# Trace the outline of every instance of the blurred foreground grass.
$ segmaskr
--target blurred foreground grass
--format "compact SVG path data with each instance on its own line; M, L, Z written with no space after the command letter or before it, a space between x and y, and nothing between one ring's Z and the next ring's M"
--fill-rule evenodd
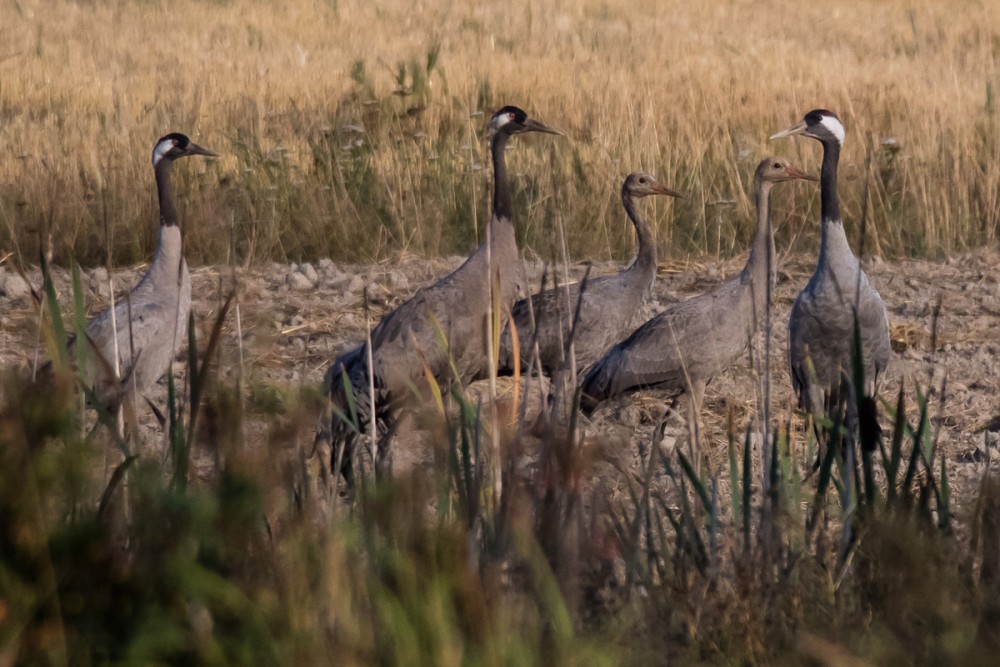
M571 426L546 429L540 439L527 436L527 424L498 425L502 465L492 468L490 411L446 391L433 466L379 479L363 476L353 495L338 495L311 443L318 397L310 392L277 392L263 405L217 378L211 344L203 359L190 356L183 385L171 383L162 442L125 443L112 436L110 416L99 414L97 429L81 407L72 370L59 370L62 345L50 344L58 372L44 384L4 375L0 421L0 664L564 664L855 664L993 664L1000 633L1000 485L987 464L977 493L957 504L948 486L948 463L936 446L941 415L930 415L930 399L915 388L917 414L906 414L903 392L886 410L893 425L879 447L860 448L837 414L823 428L829 447L811 480L802 478L817 456L811 432L778 422L770 439L731 431L729 442L702 442L700 448L728 448L728 464L710 471L701 452L693 458L653 440L637 439L639 467L609 470L602 435L591 433L581 446ZM617 501L610 488L626 489Z

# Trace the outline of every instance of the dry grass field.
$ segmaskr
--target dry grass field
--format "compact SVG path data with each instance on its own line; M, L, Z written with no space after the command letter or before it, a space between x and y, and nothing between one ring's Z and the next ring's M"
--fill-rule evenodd
M731 664L736 665L993 664L1000 641L1000 346L1000 255L1000 3L837 0L821 3L583 0L494 3L314 0L0 0L0 590L0 664L495 665ZM819 233L819 189L814 183L785 187L773 199L779 261L770 380L771 442L758 432L764 384L759 349L709 387L697 457L685 422L654 392L614 400L569 432L538 428L542 382L501 379L494 422L486 381L409 414L393 444L393 476L365 477L353 492L327 479L313 443L322 376L333 353L365 336L367 305L373 321L460 263L488 221L491 179L484 128L491 111L513 103L566 134L563 138L518 137L510 152L516 223L532 285L549 259L573 276L614 271L630 256L634 237L618 198L623 175L643 168L686 195L683 200L643 202L660 238L660 273L645 316L713 287L742 267L752 229L751 173L764 154L779 154L818 174L821 151L814 141L766 139L816 106L836 110L848 128L839 182L848 233L888 306L894 353L879 405L884 436L877 450L830 455L809 478L816 443L795 407L783 354L789 306L813 268ZM156 138L177 130L221 155L217 160L185 160L175 170L175 190L194 286L192 342L151 395L164 421L142 406L139 429L127 443L84 402L72 371L57 372L46 385L26 381L37 361L64 351L52 313L57 307L68 330L109 303L108 264L118 290L136 282L155 243L156 198L149 156ZM45 303L4 287L20 269ZM43 294L39 249L52 251L51 296ZM515 387L529 397L525 419L516 420ZM501 473L491 467L491 442L500 442ZM238 307L222 305L235 285Z
M155 198L149 159L155 138L179 130L224 156L213 164L185 165L182 184L189 258L196 263L272 259L376 260L405 249L432 256L470 249L487 213L489 172L482 129L490 111L511 102L567 133L561 142L519 141L511 164L518 174L518 222L524 242L542 256L553 256L555 232L562 226L573 258L624 258L632 241L617 200L621 176L639 167L656 173L688 197L658 216L662 248L677 257L738 255L748 240L749 176L762 154L777 152L818 171L819 147L799 140L769 145L766 138L817 105L838 111L848 128L841 187L847 220L859 221L868 184L868 251L883 256L938 256L995 240L1000 219L1000 133L996 92L1000 86L1000 6L991 2L841 1L790 7L760 2L507 2L477 3L292 0L285 2L174 2L9 0L0 4L5 39L0 56L0 245L30 263L50 233L57 260L96 263L134 263L149 254ZM814 248L819 190L802 188L783 206L794 212L793 223L779 231L779 244Z

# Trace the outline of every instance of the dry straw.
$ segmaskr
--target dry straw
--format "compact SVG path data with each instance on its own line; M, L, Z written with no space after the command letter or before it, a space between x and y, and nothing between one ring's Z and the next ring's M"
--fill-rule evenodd
M621 257L629 251L632 236L616 202L617 182L630 170L648 168L689 195L680 205L657 212L661 248L673 257L740 254L750 237L749 177L771 133L817 105L837 110L849 128L840 184L850 231L856 244L867 151L873 151L869 249L885 255L937 254L994 241L1000 219L1000 168L995 91L1000 81L996 35L1000 5L988 2L937 3L840 1L794 6L756 2L562 2L558 3L332 2L48 2L24 0L0 5L5 37L0 59L0 251L14 250L19 262L30 261L50 230L57 263L103 261L103 219L113 226L115 264L139 261L153 245L155 198L149 166L151 143L168 130L184 131L225 153L224 159L181 169L189 257L195 262L222 262L231 245L222 225L231 218L240 261L321 256L366 261L408 250L431 254L462 253L474 245L473 206L486 211L489 174L478 114L513 102L566 131L571 140L554 148L520 145L517 210L522 240L543 255L556 258L553 211L564 220L571 257ZM818 192L802 189L777 210L779 242L815 247ZM818 170L818 147L803 143L780 147L798 162Z

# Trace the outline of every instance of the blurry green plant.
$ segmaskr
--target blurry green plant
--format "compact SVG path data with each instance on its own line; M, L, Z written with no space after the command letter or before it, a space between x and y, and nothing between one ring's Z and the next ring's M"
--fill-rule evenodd
M626 499L609 503L589 481L599 452L582 446L576 431L576 394L565 419L554 397L538 441L528 435L523 404L513 425L466 397L457 381L431 386L431 398L444 426L434 474L369 476L345 503L330 506L305 448L290 447L312 423L305 399L284 398L278 411L266 400L256 408L273 422L263 443L247 441L239 391L214 381L224 306L200 355L191 325L184 385L169 377L165 425L169 453L160 461L115 438L114 419L98 414L100 428L87 433L74 364L64 344L67 332L50 279L41 298L49 310L46 339L57 367L51 381L5 392L0 412L0 661L21 664L73 663L296 664L336 661L343 664L644 664L648 662L786 664L859 656L877 662L990 664L1000 627L1000 483L986 473L966 534L956 529L946 463L937 450L927 395L916 389L917 419L907 416L902 388L895 405L886 407L893 424L886 443L865 441L837 414L819 424L826 450L809 482L800 473L813 465L812 431L798 437L790 420L780 424L768 441L730 429L727 466L716 472L660 445L660 429L641 447L639 472L623 471ZM83 333L79 272L74 273L73 330ZM120 461L107 476L100 434L106 434ZM211 474L191 475L205 455L212 457ZM501 443L499 467L491 453ZM864 386L859 365L854 380Z

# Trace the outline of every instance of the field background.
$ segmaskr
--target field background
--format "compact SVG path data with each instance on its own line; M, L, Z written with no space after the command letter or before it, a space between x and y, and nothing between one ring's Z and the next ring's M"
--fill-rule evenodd
M630 253L633 238L617 199L622 177L631 170L649 169L688 197L655 206L661 249L674 257L741 255L750 237L751 172L763 154L779 153L818 173L820 147L801 138L768 144L767 137L818 105L838 111L849 130L840 179L845 215L856 248L867 182L870 208L866 254L935 257L995 240L1000 222L1000 135L995 94L1000 82L1000 2L833 1L824 3L591 1L470 3L405 1L176 2L3 0L0 5L0 249L34 264L40 241L50 237L57 262L103 263L134 263L150 255L155 233L155 194L149 160L155 138L179 130L224 156L216 162L190 161L177 171L177 193L187 230L189 262L333 259L368 262L410 252L424 255L463 254L473 245L488 212L490 172L483 129L490 112L510 102L567 134L565 139L525 137L509 156L516 185L518 226L524 245L551 258L562 226L573 258L622 259ZM778 196L779 247L816 251L819 189L802 187Z
M1000 641L1000 311L1000 128L995 94L1000 86L1000 2L837 1L820 2L462 2L263 0L257 2L0 0L0 664L576 665L721 664L738 665L995 664ZM641 318L713 287L742 267L752 228L750 176L763 154L777 153L817 174L822 150L815 140L766 140L818 105L838 111L848 130L839 183L850 237L889 309L894 356L881 394L882 449L859 453L861 472L832 455L809 480L816 443L795 409L783 353L788 311L814 266L819 233L819 187L804 183L783 185L772 199L780 263L773 308L769 386L759 347L709 387L699 448L689 463L691 434L660 393L645 392L609 403L572 433L537 422L546 388L534 378L475 383L439 410L430 400L404 422L393 445L394 475L364 482L352 495L322 474L328 458L314 447L321 379L334 353L363 338L370 323L462 262L488 220L491 179L484 128L492 110L513 103L567 135L518 137L510 153L518 228L532 286L566 239L565 276L617 271L632 252L633 236L618 199L621 179L633 169L653 171L685 199L650 198L640 209L658 222L661 272ZM156 198L149 156L156 138L180 130L222 158L184 160L175 169L175 193L193 267L193 345L150 395L169 423L143 408L135 442L120 443L84 404L72 372L57 372L49 384L26 381L35 364L62 351L53 311L72 328L108 305L112 290L134 285L155 245ZM41 287L38 250L51 246L56 264L44 306L34 301L14 269ZM492 468L493 436L499 437L502 471ZM524 418L514 419L517 392L527 397ZM772 440L756 431L769 413Z

